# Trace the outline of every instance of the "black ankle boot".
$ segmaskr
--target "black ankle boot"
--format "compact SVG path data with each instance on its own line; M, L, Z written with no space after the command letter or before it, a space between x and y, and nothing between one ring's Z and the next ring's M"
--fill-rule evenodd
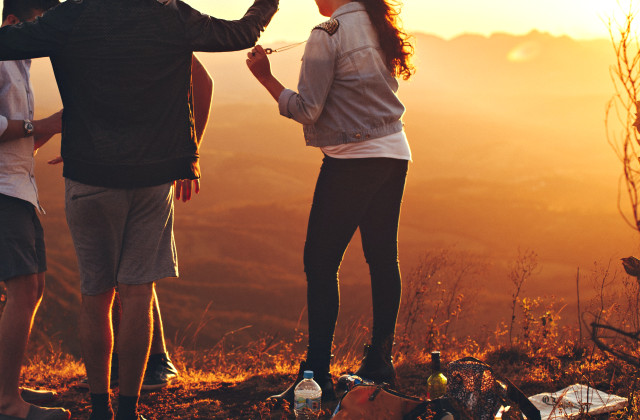
M306 370L311 370L315 373L313 378L318 384L322 391L322 402L332 401L336 399L336 396L332 380L331 375L328 371L322 372L318 369L317 372L308 362L301 362L297 376L294 382L282 393L268 397L268 399L275 399L288 401L292 405L294 401L294 391L296 386L303 380L304 372Z
M393 343L393 339L388 339L383 341L379 344L365 345L364 352L364 356L359 369L354 374L364 379L372 381L378 384L386 383L393 388L396 387L396 374L391 354L391 350Z

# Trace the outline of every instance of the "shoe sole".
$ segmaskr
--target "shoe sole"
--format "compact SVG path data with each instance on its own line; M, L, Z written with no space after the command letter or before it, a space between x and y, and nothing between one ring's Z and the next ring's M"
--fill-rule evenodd
M172 377L165 382L163 383L151 385L143 383L141 387L141 390L149 391L158 390L166 387L172 383L172 382L178 378L177 374L176 376Z
M141 390L148 391L152 391L162 389L168 386L169 385L169 381L165 383L151 385L147 385L143 384L141 387Z

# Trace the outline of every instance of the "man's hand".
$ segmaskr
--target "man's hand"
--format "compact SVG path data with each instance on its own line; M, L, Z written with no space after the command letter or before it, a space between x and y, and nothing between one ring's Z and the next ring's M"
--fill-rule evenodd
M33 122L34 128L34 135L35 139L34 144L34 152L38 150L41 147L56 134L60 133L62 128L62 117L63 109L41 120L37 120Z
M192 181L193 183L193 189L195 192L195 194L198 194L200 190L200 183L199 179L191 180L185 179L183 180L178 180L174 181L175 195L175 199L178 200L182 199L183 202L186 202L190 200L192 196Z

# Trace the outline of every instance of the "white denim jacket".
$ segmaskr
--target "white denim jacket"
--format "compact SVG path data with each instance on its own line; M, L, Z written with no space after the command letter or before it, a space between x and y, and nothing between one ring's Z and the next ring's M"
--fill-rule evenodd
M279 97L279 110L282 115L303 124L306 145L318 147L364 141L385 136L402 131L402 118L405 108L397 96L398 83L384 63L384 55L379 45L377 35L363 4L357 1L353 1L336 10L330 19L339 23L337 31L323 30L321 24L313 30L307 43L303 58L297 93L286 88ZM325 24L326 29L332 26Z

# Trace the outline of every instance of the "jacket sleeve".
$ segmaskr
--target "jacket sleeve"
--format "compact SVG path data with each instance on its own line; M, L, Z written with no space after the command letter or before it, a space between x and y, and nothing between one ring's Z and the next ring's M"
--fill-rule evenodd
M280 96L278 102L280 114L306 125L315 123L323 111L328 94L334 81L337 52L336 40L324 31L314 30L309 38L304 54L300 74L297 93L292 90L285 89Z
M201 13L181 1L176 2L178 9L186 26L186 38L192 51L216 52L235 51L249 48L255 45L261 33L267 26L278 9L279 0L256 0L241 19L232 21L218 19Z
M0 61L28 59L55 55L67 38L73 27L73 23L83 8L82 3L77 3L73 1L67 1L50 10L33 22L27 22L0 28Z
M0 136L2 136L7 129L8 127L8 120L5 116L1 115L0 116Z

